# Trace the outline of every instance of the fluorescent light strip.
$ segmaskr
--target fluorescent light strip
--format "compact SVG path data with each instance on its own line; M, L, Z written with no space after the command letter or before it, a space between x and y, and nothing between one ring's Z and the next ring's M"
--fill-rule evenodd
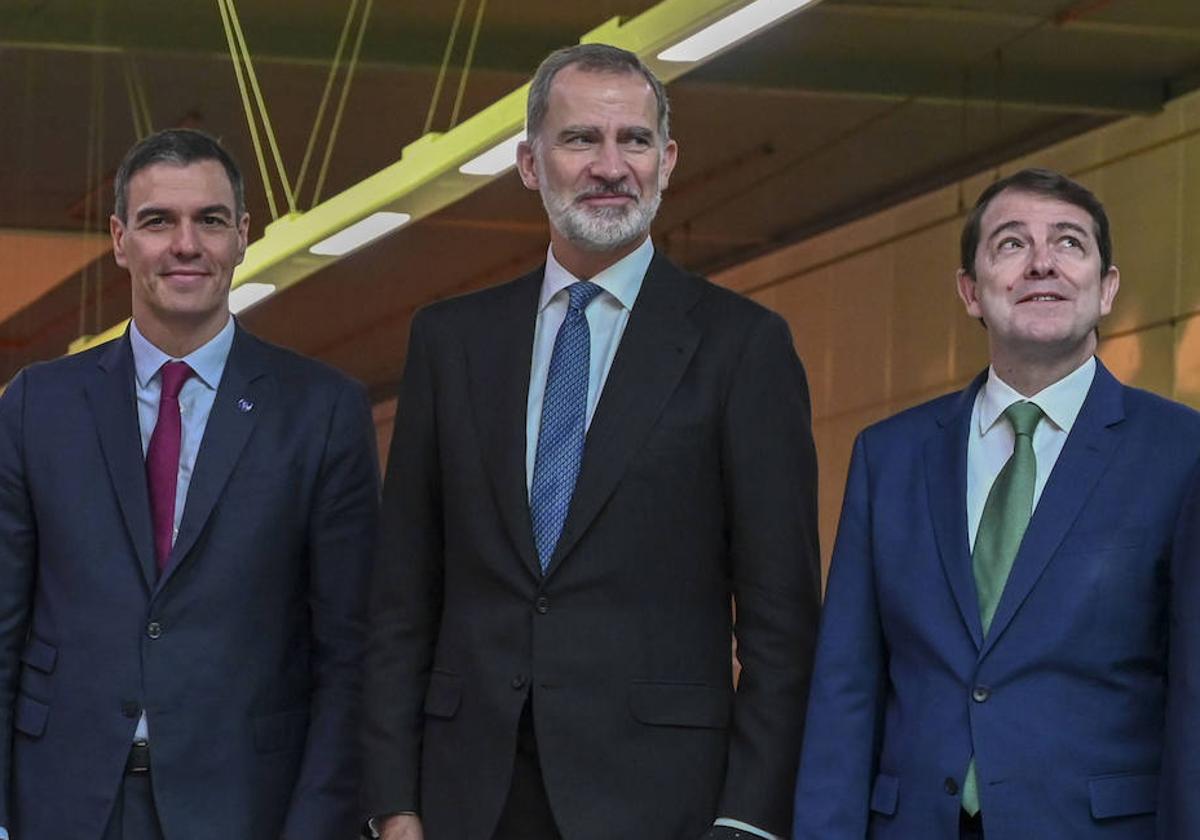
M236 314L250 308L276 291L276 286L267 283L247 282L236 287L229 294L228 303L230 311Z
M741 40L790 13L810 4L813 0L756 0L712 24L657 55L658 60L673 62L692 62L701 60Z
M518 144L524 139L525 133L521 132L503 141L459 167L459 172L468 175L490 176L499 174L516 164L516 152Z
M407 223L411 218L410 214L394 212L380 211L369 216L310 247L310 253L327 256L341 256L378 238Z

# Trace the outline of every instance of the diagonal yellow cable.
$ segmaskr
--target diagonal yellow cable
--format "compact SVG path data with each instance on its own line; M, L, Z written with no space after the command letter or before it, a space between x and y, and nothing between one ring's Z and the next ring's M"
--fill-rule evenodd
M331 128L322 164L314 190L312 205L317 206L323 188L329 165L338 134L346 102L358 61L365 32L372 8L373 0L366 0L355 43L347 68L340 97Z
M247 42L242 31L233 0L225 0L228 16L241 51L242 58L259 110L259 114L272 153L289 211L294 213L297 209L295 201L279 150L267 108L256 76Z
M471 67L485 9L487 4L487 0L480 0L476 15L468 48L450 120L450 127L453 128L457 123L467 82Z
M138 103L133 81L129 57L126 52L122 64L123 76L135 138L139 140L146 136L144 132L141 118L142 114Z
M341 63L352 21L358 5L358 0L351 0L349 8L330 69L322 96L310 135L297 179L293 189L295 195L299 197L316 144L319 132L330 97L337 70Z
M225 0L217 0L228 43L230 55L233 65L246 117L270 212L273 220L279 217L270 178L258 133L257 125L245 82L235 39L229 18Z
M435 85L423 130L423 134L427 134L431 130L442 88L456 39L465 5L466 0L459 0Z
M132 63L132 69L134 88L137 95L137 99L141 109L142 121L146 135L150 134L153 130L153 123L143 78L136 65Z

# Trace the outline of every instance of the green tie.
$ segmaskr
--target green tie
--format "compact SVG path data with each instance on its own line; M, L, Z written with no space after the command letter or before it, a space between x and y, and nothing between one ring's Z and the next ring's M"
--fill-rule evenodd
M1032 438L1035 429L1043 414L1038 405L1022 400L1009 406L1004 413L1015 431L1014 451L995 480L987 498L977 532L972 558L983 632L986 637L1032 513L1037 467ZM980 805L974 758L971 758L962 790L962 806L972 817L980 811Z

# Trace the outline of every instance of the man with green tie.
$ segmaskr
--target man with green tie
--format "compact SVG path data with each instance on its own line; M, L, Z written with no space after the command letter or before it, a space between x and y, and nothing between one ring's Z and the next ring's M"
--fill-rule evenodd
M799 840L1109 838L1116 840L1198 837L1200 832L1160 790L1164 745L1173 739L1164 714L1179 686L1168 675L1169 603L1187 594L1171 591L1174 532L1183 497L1200 460L1200 414L1117 381L1096 357L1098 323L1111 309L1119 285L1105 209L1088 189L1057 173L1032 168L999 180L984 191L965 222L957 287L967 312L987 329L990 365L961 393L944 396L865 429L855 444L828 585L796 797L795 836Z

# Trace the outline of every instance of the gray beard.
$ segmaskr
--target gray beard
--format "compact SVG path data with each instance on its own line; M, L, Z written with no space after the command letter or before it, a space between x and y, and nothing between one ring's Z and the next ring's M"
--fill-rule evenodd
M630 207L610 207L590 210L575 203L573 198L568 198L542 190L540 194L551 225L574 244L584 250L599 252L614 250L633 243L646 235L661 203L661 191L656 187L651 194L635 199L636 203ZM538 160L539 176L543 184L548 182Z

